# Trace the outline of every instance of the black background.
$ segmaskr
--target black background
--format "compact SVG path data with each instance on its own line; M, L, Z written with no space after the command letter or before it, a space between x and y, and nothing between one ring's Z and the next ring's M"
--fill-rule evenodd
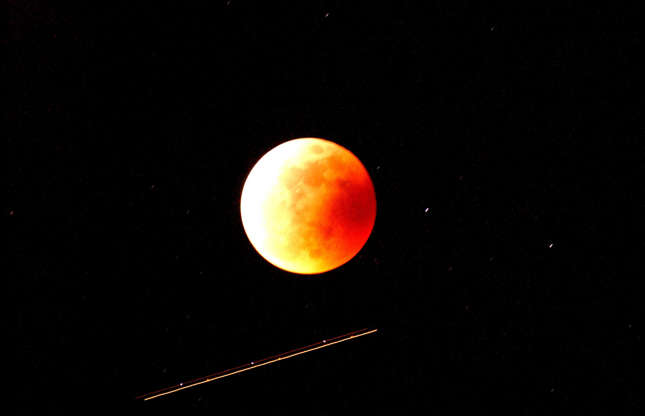
M502 409L526 415L602 411L632 413L637 408L642 321L640 317L644 196L642 183L643 161L642 67L635 64L644 42L636 10L613 8L594 9L560 1L558 7L505 7L487 2L218 1L144 5L132 2L64 6L42 0L9 1L8 73L8 197L4 215L9 231L8 295L15 353L5 358L21 372L13 382L19 409L130 409L154 413L202 408L223 413L341 414L392 409L415 415L421 410L497 412ZM272 267L255 252L242 230L238 203L244 179L258 158L278 143L297 137L325 137L347 147L363 161L374 182L378 202L376 226L364 249L347 265L318 277L299 277ZM134 396L364 327L379 328L379 333L143 404Z

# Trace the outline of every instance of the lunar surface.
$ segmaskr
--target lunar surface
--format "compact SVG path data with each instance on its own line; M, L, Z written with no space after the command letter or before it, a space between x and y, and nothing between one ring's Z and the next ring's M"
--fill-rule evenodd
M374 225L376 214L376 200L373 184L366 169L357 157L344 147L328 140L316 138L301 138L282 143L265 154L252 169L244 185L241 198L241 216L244 229L253 247L270 263L286 271L301 274L318 274L337 268L352 259L366 243Z

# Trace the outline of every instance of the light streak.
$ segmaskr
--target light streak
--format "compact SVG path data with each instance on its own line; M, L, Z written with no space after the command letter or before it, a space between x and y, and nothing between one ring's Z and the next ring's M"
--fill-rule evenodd
M288 351L284 353L269 357L223 371L172 386L136 397L136 399L150 400L171 394L190 388L254 369L320 349L343 342L377 332L379 329L362 329L335 337L326 339L314 344Z

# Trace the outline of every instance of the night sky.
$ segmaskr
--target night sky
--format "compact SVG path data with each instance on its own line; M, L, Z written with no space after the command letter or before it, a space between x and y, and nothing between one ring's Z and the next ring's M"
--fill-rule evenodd
M641 404L642 290L645 195L641 175L645 172L642 79L643 34L636 9L582 7L559 1L559 7L505 7L489 2L215 1L167 3L111 2L71 6L43 0L9 1L7 52L7 197L4 210L8 247L9 353L4 366L18 365L19 377L10 380L21 412L80 409L91 414L105 409L174 414L198 407L223 414L365 414L388 410L400 413L488 414L506 410L518 415L577 413L633 414ZM349 263L323 275L303 277L277 269L258 255L243 232L239 210L243 182L255 162L273 146L297 137L322 137L341 144L359 157L373 178L377 199L377 224L362 251ZM135 396L362 328L379 328L378 333L149 402L136 401Z

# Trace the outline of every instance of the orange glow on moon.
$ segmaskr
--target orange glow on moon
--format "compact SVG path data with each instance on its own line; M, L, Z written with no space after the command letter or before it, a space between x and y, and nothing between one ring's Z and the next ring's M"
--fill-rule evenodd
M251 170L244 185L241 198L241 216L244 229L251 243L261 256L277 267L290 272L302 274L318 274L334 269L346 263L358 253L368 239L374 225L376 214L376 201L374 187L367 171L358 158L345 148L333 142L317 138L302 138L288 141L277 146L264 155Z

